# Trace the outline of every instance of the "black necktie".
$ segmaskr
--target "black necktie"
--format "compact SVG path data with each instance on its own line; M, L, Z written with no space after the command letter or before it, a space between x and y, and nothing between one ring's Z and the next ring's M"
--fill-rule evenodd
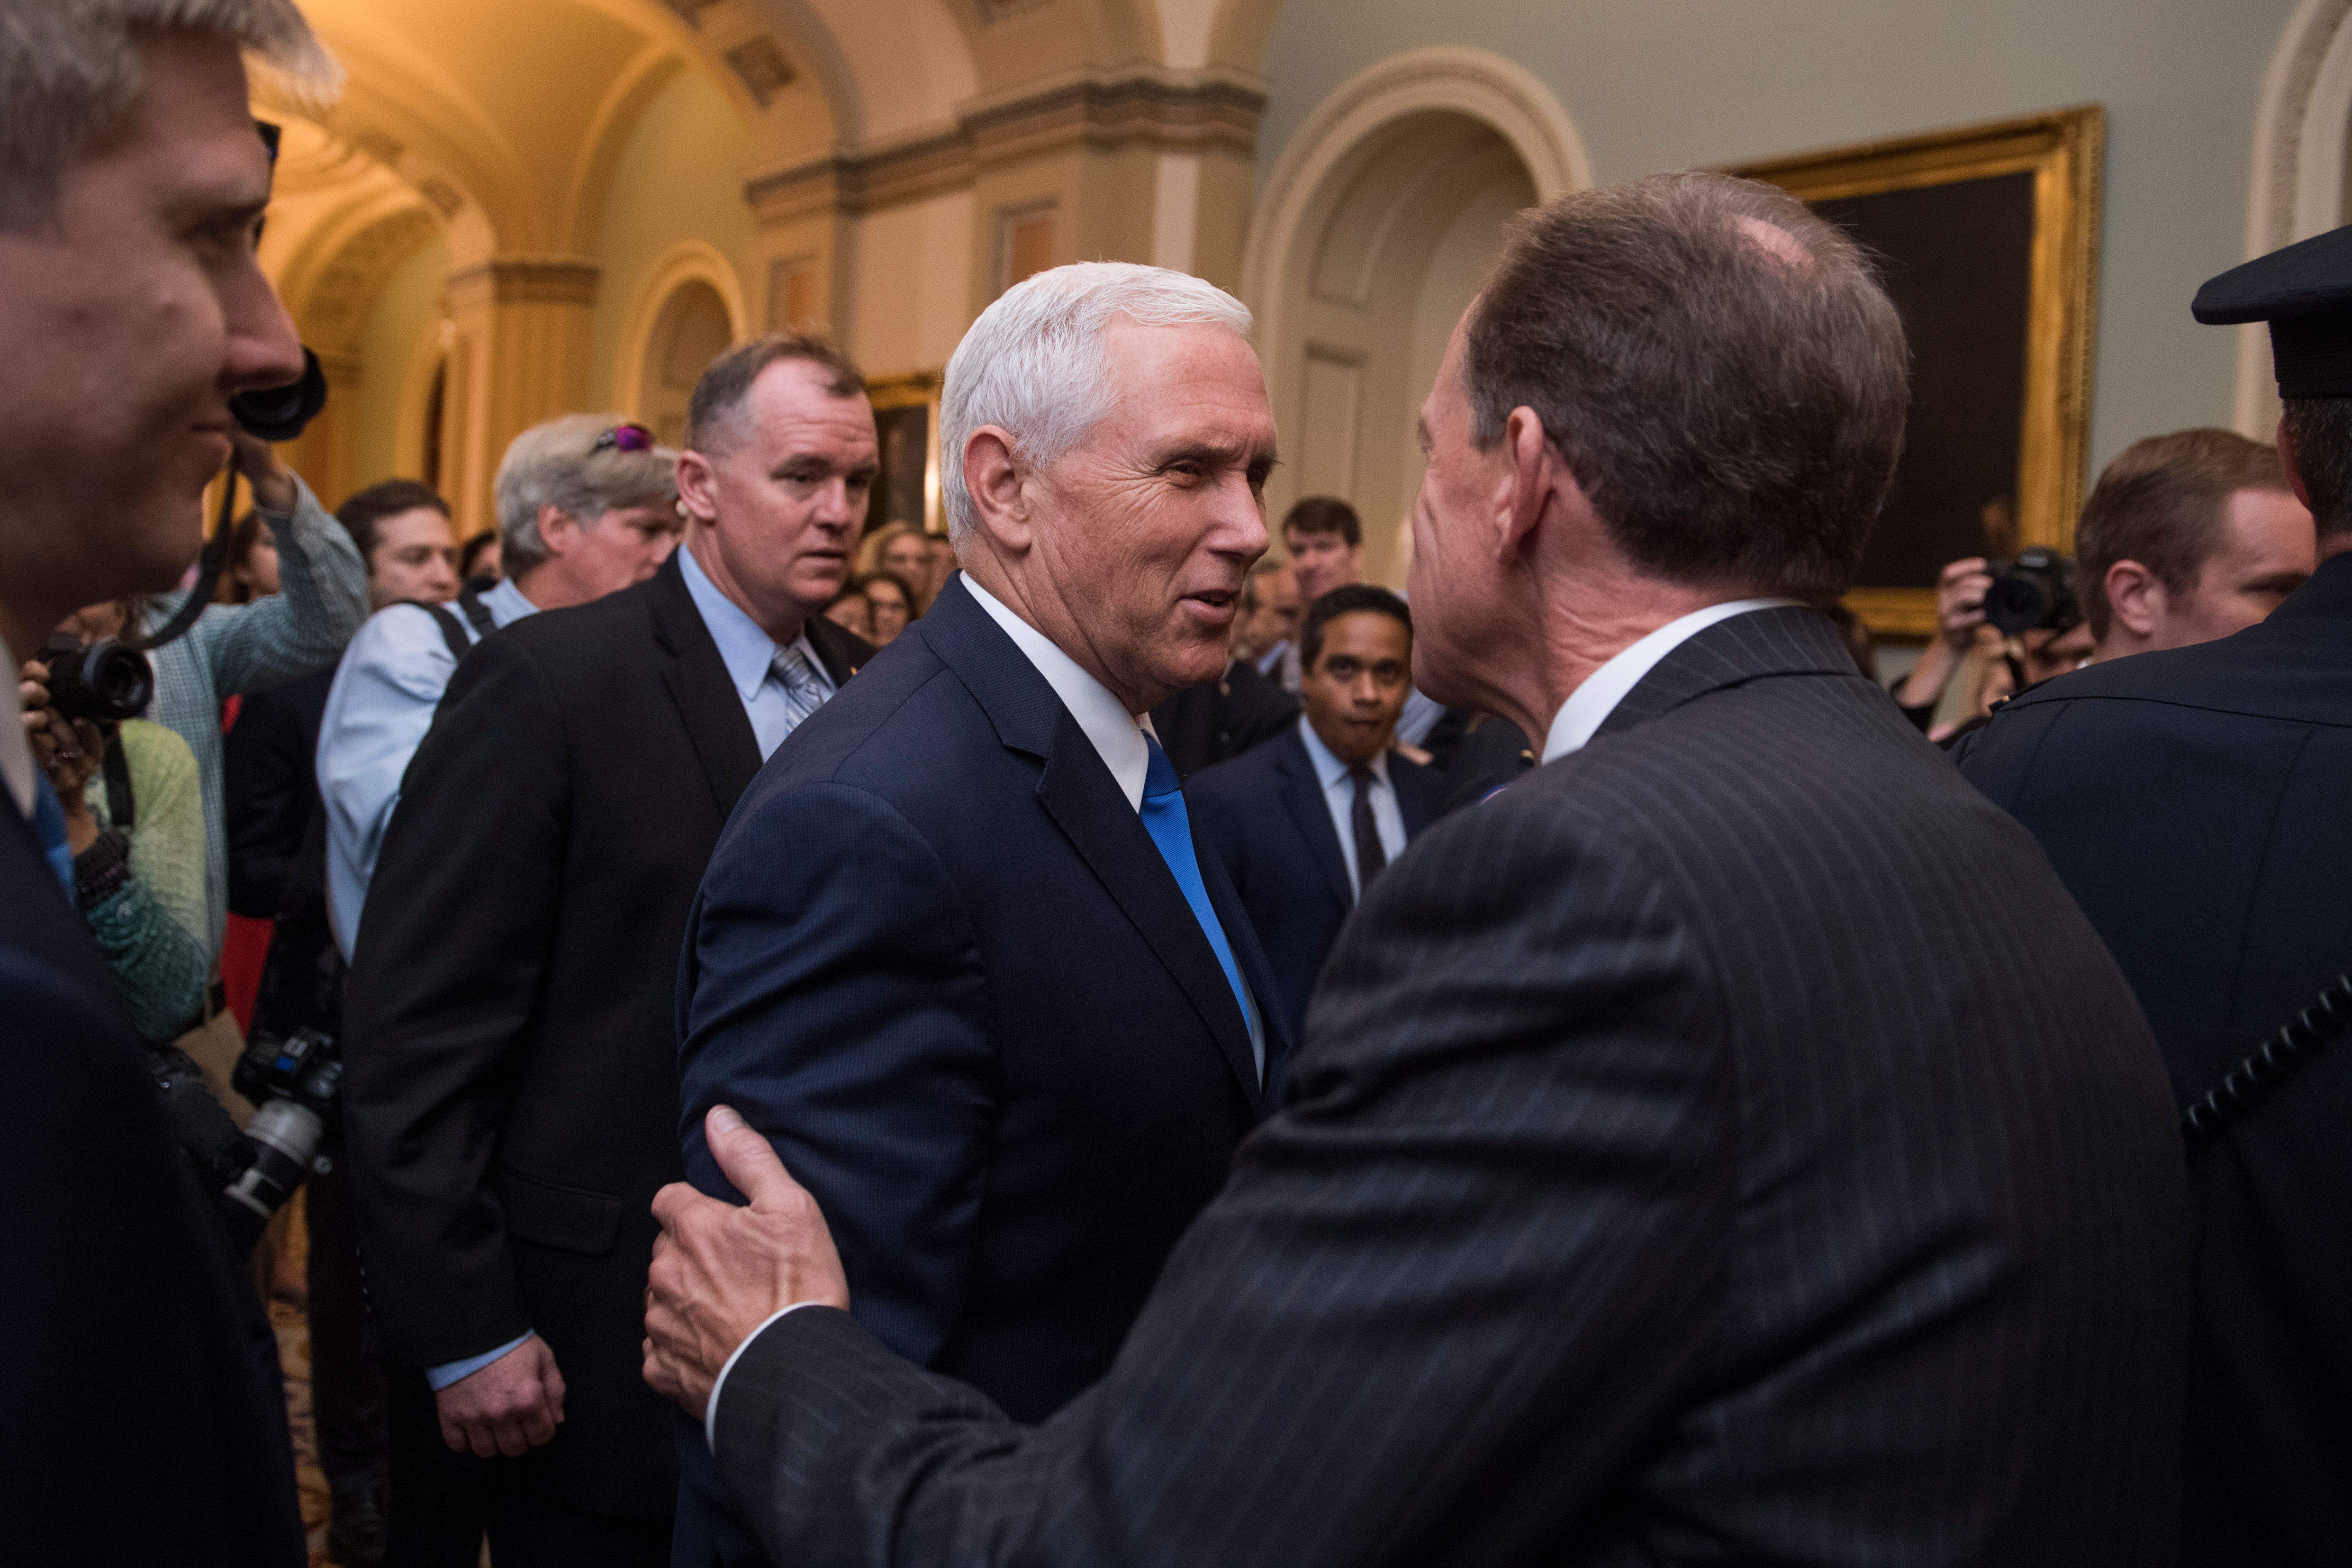
M1375 876L1384 869L1387 862L1372 809L1370 791L1374 776L1368 765L1356 765L1350 770L1354 788L1351 810L1351 826L1356 850L1359 898L1368 890Z

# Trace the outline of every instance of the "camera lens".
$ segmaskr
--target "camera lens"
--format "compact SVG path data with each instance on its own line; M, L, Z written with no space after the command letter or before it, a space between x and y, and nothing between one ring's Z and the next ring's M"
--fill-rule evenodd
M146 710L153 696L152 669L144 654L110 638L84 647L72 638L60 637L45 647L43 658L48 668L51 702L66 717L104 722L136 718Z
M1988 622L2006 635L2017 635L2040 626L2052 606L2049 588L2040 577L2023 573L2011 573L1999 577L1986 594L1984 610Z

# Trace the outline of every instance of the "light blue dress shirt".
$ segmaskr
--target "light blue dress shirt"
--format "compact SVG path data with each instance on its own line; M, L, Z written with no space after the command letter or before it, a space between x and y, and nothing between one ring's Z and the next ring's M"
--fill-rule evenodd
M315 770L327 817L327 894L331 926L346 962L351 959L370 880L406 768L425 735L457 663L434 616L412 605L397 605L378 613L362 627L342 657L323 712ZM480 598L497 627L503 627L538 610L511 582L503 582ZM480 640L469 620L452 605L451 609L470 641Z
M681 545L678 551L686 585L726 666L752 727L763 761L770 756L795 727L784 687L772 675L772 663L782 645L776 644L746 612L725 596L706 575L690 548ZM800 649L823 697L828 700L836 690L804 627L793 645Z
M1319 783L1345 860L1351 891L1360 898L1361 883L1353 829L1354 786L1349 765L1328 749L1303 714L1298 721L1298 729ZM1386 859L1391 864L1404 850L1407 839L1396 795L1389 777L1387 754L1385 751L1370 763L1374 781L1369 792L1375 826Z

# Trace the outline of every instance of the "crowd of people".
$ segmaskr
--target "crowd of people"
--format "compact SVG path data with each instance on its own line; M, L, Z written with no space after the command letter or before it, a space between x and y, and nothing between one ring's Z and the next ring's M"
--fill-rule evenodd
M1518 216L1428 389L1407 592L1365 582L1363 520L1329 495L1265 512L1280 443L1242 303L1183 273L1101 261L1033 275L980 314L947 367L940 417L945 534L876 515L877 435L862 369L822 336L772 333L710 363L675 449L618 414L567 413L521 433L496 471L496 530L460 543L445 496L394 478L323 507L232 401L293 380L304 358L252 254L270 159L247 114L243 52L323 91L331 72L289 4L251 0L190 14L65 8L0 23L0 80L32 107L0 130L0 325L23 487L0 507L0 629L24 718L0 732L0 943L18 1288L7 1294L0 1538L30 1559L292 1564L305 1556L268 1293L307 1301L317 1441L342 1568L556 1564L1630 1563L2326 1564L2352 1539L2352 1300L2334 1245L2352 1055L2339 1051L2352 624L2352 228L2299 244L2209 283L2199 320L2271 321L2284 416L2275 445L2200 428L2137 441L2098 476L2065 557L2000 536L1940 573L1935 637L1899 669L1841 604L1889 490L1910 395L1904 328L1862 249L1787 195L1723 174L1669 174L1568 195ZM196 570L198 493L226 459L253 500ZM100 418L50 390L96 363L137 417ZM308 1274L282 1264L299 1185Z

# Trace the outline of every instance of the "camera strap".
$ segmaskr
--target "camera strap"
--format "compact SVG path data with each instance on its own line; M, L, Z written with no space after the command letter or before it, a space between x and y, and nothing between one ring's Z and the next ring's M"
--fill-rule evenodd
M236 489L237 471L233 465L226 471L216 526L199 554L197 576L182 604L163 626L150 636L138 627L126 627L119 640L131 648L146 652L173 641L189 630L213 601L232 537L231 516Z
M2338 974L2303 1012L2270 1037L2183 1114L2180 1129L2188 1152L2193 1157L2248 1115L2325 1047L2352 1027L2352 973Z
M441 604L408 598L395 603L420 608L432 617L454 659L461 663L475 645L467 636L464 625Z
M135 825L136 805L131 776L118 727L108 735L102 756L102 766L106 783L108 813L110 826L128 834Z

